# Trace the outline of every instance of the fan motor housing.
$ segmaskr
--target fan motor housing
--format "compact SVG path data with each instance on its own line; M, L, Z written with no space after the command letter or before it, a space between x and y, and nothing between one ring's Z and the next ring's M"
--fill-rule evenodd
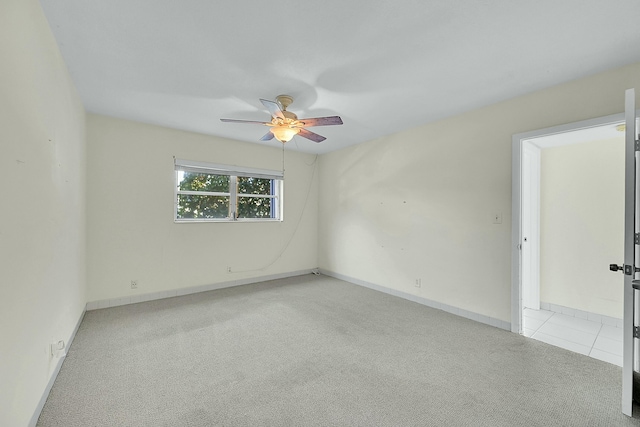
M291 96L287 95L279 95L276 97L276 101L282 106L285 111L289 105L293 102L293 98Z
M285 117L286 118L292 120L297 120L297 115L291 112L284 110L282 112Z

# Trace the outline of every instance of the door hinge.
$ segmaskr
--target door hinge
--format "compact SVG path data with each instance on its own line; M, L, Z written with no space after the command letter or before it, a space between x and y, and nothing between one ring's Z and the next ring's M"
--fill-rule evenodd
M635 233L634 243L637 245L640 245L640 233Z
M640 151L640 140L635 140L635 152Z
M640 338L640 327L638 326L634 326L633 330L633 334L634 338Z

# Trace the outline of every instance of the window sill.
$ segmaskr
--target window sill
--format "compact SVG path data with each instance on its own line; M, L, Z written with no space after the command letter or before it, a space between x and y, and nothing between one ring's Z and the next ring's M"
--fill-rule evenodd
M282 219L254 219L249 218L245 219L239 219L235 220L225 219L174 219L174 223L180 224L191 223L263 223L282 222Z

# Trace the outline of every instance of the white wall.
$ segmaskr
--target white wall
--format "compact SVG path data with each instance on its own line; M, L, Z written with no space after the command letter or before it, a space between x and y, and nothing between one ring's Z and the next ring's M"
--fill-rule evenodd
M45 347L53 340L69 339L85 307L85 164L84 111L39 4L36 0L5 0L0 3L0 178L2 184L0 192L0 283L2 290L0 304L0 426L26 426L37 407L55 368L57 359L50 359Z
M623 297L622 274L612 274L607 268L610 263L622 263L624 230L624 133L620 138L541 149L541 241L540 288L542 301L622 319Z
M88 115L87 126L88 152L88 263L89 301L132 297L137 295L310 269L317 267L317 167L315 156L287 151L285 155L284 221L268 223L173 223L174 158L275 170L282 169L282 149L202 135L96 115ZM138 280L138 290L130 289L130 280ZM226 272L229 265L233 273Z
M329 271L510 322L511 139L514 134L622 112L624 108L624 90L631 87L640 88L640 63L537 92L325 155L321 157L319 196L319 267ZM493 224L493 213L502 213L502 224ZM414 286L415 278L422 278L421 289Z

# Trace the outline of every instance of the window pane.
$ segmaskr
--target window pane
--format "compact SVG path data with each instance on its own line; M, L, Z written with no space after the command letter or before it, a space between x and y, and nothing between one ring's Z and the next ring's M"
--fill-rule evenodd
M271 195L271 184L272 180L264 178L244 177L238 177L238 194L252 194Z
M229 192L229 176L225 175L216 175L201 173L182 172L178 171L178 178L179 181L178 186L179 190L186 191L198 191L221 192Z
M238 218L273 218L271 205L273 199L269 198L253 197L238 197Z
M229 197L225 196L210 196L188 195L179 194L178 197L177 219L218 218L227 218L229 215Z

